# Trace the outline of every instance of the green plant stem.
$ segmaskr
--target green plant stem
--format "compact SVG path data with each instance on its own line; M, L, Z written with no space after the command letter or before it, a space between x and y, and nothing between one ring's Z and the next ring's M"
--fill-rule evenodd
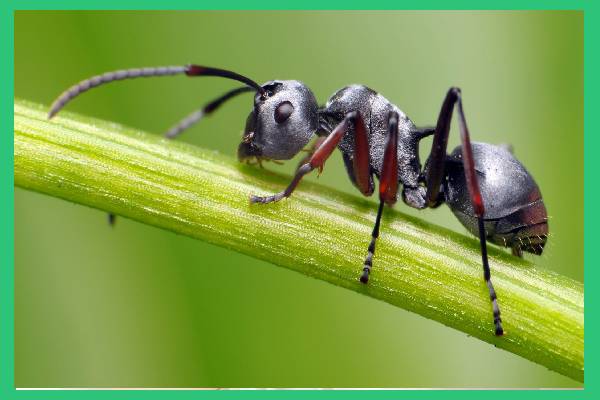
M506 334L502 338L493 336L492 312L487 289L483 279L478 241L389 209L385 210L372 276L368 286L358 282L376 212L376 203L304 181L291 198L275 204L251 206L248 195L280 192L290 178L241 164L218 153L167 140L110 123L65 113L48 122L46 117L47 107L17 100L15 104L15 182L17 186L93 207L228 248L361 293L422 315L519 355L579 381L583 381L583 284L515 258L498 248L490 248L492 276L499 298ZM204 267L199 257L198 268Z

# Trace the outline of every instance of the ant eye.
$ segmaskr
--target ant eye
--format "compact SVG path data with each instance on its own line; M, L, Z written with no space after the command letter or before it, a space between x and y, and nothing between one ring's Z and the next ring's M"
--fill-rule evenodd
M280 124L286 121L290 116L294 110L294 108L292 104L288 101L284 101L279 104L275 110L274 115L274 117L277 123Z

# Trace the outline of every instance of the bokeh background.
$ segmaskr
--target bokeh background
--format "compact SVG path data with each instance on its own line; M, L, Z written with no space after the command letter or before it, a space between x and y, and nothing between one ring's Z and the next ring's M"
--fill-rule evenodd
M432 321L363 296L239 254L121 218L111 230L103 212L15 188L16 345L16 386L23 387L575 387L581 384ZM577 12L150 12L27 12L15 14L15 92L18 97L49 104L58 93L78 80L105 71L130 67L196 63L236 70L260 82L276 78L303 80L322 103L338 88L351 83L365 83L393 101L419 125L434 125L445 92L452 84L462 87L467 117L474 141L513 144L515 153L537 180L549 211L551 236L543 257L528 256L539 265L583 281L583 13ZM214 78L170 77L122 82L90 92L69 105L69 109L161 134L175 121L237 83ZM252 98L242 95L183 136L181 140L234 156ZM319 180L336 189L355 192L344 172L340 155L336 153ZM402 210L467 234L447 208L417 212L397 203ZM284 166L268 165L272 169L292 171L295 161ZM459 143L456 129L450 140L450 148Z

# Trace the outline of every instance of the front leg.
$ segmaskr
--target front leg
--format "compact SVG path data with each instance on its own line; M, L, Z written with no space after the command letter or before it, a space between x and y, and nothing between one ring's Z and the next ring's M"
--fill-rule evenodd
M296 171L300 168L305 164L309 162L311 158L324 141L326 140L327 136L318 136L311 145L303 150L306 154L300 161L297 165L296 170Z
M372 183L369 166L369 157L366 127L363 119L359 112L351 112L346 115L343 121L336 126L331 133L319 146L311 156L309 160L298 168L294 177L286 189L273 195L264 197L260 196L252 195L250 199L251 203L265 204L278 201L291 195L303 177L315 169L322 169L326 161L333 152L343 137L349 129L350 123L354 123L355 129L355 161L354 166L357 179L357 185L363 194L367 195L372 193Z

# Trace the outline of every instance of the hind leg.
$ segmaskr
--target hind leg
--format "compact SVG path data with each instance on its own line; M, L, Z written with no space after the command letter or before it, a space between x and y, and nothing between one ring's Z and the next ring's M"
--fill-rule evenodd
M442 106L439 116L434 137L432 148L428 162L429 164L426 177L427 185L427 194L426 199L429 206L433 207L439 205L439 194L440 186L445 175L446 150L453 110L456 105L462 145L462 159L466 182L474 212L477 218L484 279L488 288L493 310L493 319L495 327L495 334L499 336L504 334L496 293L492 283L487 251L486 234L484 224L484 214L485 210L476 175L470 137L464 114L460 88L451 88L448 92Z

